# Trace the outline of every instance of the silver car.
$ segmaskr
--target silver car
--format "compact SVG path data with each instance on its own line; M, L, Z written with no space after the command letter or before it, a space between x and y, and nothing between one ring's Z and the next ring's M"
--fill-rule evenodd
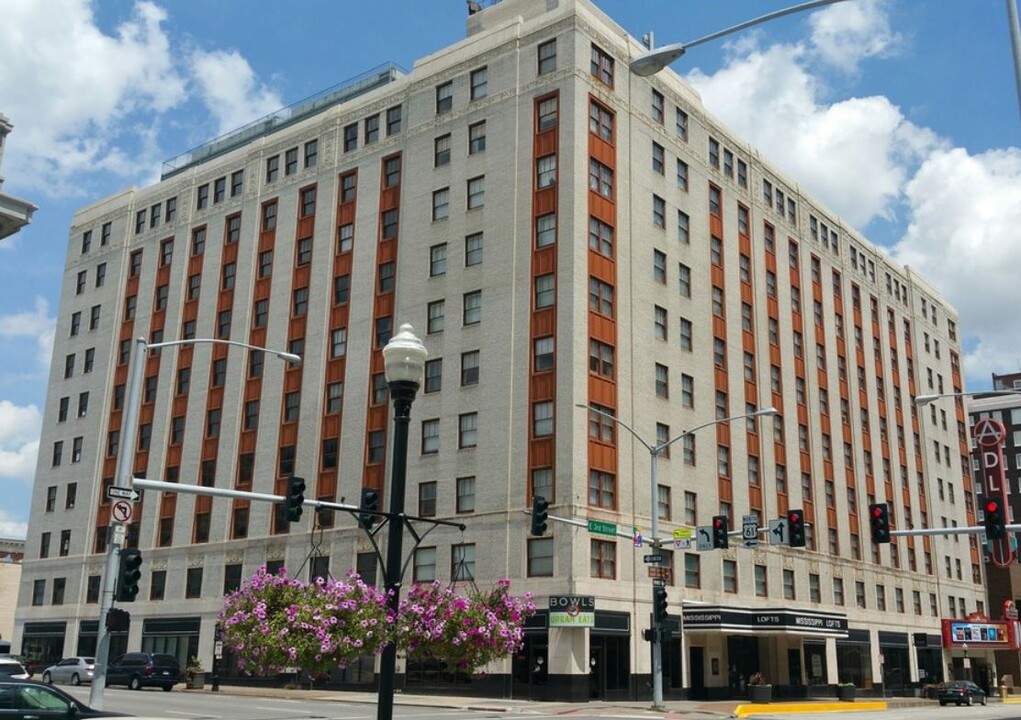
M62 660L56 664L45 669L42 674L42 681L47 684L58 683L69 683L73 685L79 685L83 683L92 683L95 669L95 657L70 657Z

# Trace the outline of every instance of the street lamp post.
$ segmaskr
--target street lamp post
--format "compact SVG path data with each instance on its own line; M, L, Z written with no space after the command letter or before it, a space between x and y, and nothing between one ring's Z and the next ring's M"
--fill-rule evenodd
M148 343L144 337L137 337L132 350L130 375L124 398L124 412L118 449L114 487L131 490L133 483L133 470L139 408L138 397L142 386L144 371L144 360L150 350L183 345L206 344L226 344L264 352L266 348L237 341L209 338L196 338L153 343ZM113 605L116 590L119 556L126 532L124 525L113 525L109 535L107 556L101 597L97 639L95 671L91 685L89 703L93 708L102 709L107 664L109 659L109 634L106 629L106 618ZM268 350L278 357L290 363L301 363L300 356L287 352Z
M403 568L402 560L407 464L408 431L411 407L423 378L427 351L410 324L402 324L398 333L383 348L385 374L394 408L394 439L391 467L390 498L387 554L385 576L388 607L395 613L399 607ZM377 720L392 720L395 683L397 647L394 642L384 648L381 659L377 709Z
M670 44L657 49L650 48L648 52L642 54L633 59L630 64L631 73L641 76L649 76L658 72L685 54L687 49L783 16L839 2L845 0L812 0L800 4L766 14L688 42Z
M650 490L651 544L657 550L660 546L658 531L658 459L668 448L678 441L693 434L702 429L737 420L778 414L777 410L771 407L744 414L719 419L695 426L664 442L653 445L646 441L635 429L612 414L587 404L576 404L577 407L586 409L603 417L626 429L635 439L650 452ZM652 615L652 648L653 709L663 708L662 651L659 622L656 611ZM655 585L653 585L653 596L655 593Z

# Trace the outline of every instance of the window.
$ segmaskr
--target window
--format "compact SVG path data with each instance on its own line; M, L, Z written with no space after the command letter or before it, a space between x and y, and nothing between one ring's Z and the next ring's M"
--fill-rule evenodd
M366 118L364 121L364 143L366 146L377 142L379 138L379 115L375 114Z
M186 578L185 599L196 599L201 597L202 593L203 569L202 567L187 568Z
M289 176L297 172L298 156L298 148L294 147L286 151L285 156L285 175Z
M346 153L357 149L358 143L358 123L352 123L344 127L343 151Z
M676 179L677 187L685 191L689 190L689 169L687 163L677 158L676 167Z
M386 114L387 132L387 137L400 133L402 129L402 106L396 106L388 109Z
M440 434L439 419L422 420L421 431L421 454L433 454L438 453L440 445Z
M263 278L271 276L272 272L273 250L271 249L259 252L258 269L258 277Z
M544 401L540 402L536 402L533 407L533 437L543 437L552 435L554 427L554 413L552 401Z
M736 561L724 559L723 564L723 590L727 593L738 593L737 572L737 565Z
M438 392L442 387L442 358L436 358L426 361L425 370L424 393Z
M481 308L482 304L481 295L481 290L478 290L463 294L463 325L470 325L479 323L481 320Z
M700 577L700 556L690 553L685 553L684 559L685 587L695 589L699 589L701 584Z
M326 413L337 413L341 411L343 398L343 382L335 382L327 385L326 402Z
M481 264L483 259L483 233L479 232L466 236L465 241L465 266L469 267Z
M444 327L445 311L445 301L441 300L429 303L427 307L427 332L431 334L443 331Z
M688 137L688 114L680 108L676 108L675 129L676 136L682 140L687 141Z
M400 156L394 156L386 159L384 163L384 183L385 187L396 187L400 182L401 164L401 160Z
M436 138L434 141L434 167L439 167L449 164L451 155L451 137L449 133Z
M591 561L590 566L592 578L615 579L616 563L616 543L613 541L599 540L592 539L590 543Z
M461 358L461 386L466 386L478 384L479 380L480 364L480 351L476 350L462 353Z
M605 51L593 44L591 47L591 58L590 69L591 75L604 84L612 88L614 83L614 60Z
M552 71L556 69L556 38L539 44L537 48L538 70L538 74L544 74Z
M593 158L590 158L589 167L589 185L591 190L609 199L613 200L613 171L608 167Z
M452 109L453 89L453 81L448 81L437 86L435 92L436 114L446 113Z
M77 273L76 286L76 295L81 295L84 291L86 287L87 283L87 271L81 271Z
M477 446L478 432L477 426L478 422L478 413L466 413L459 415L459 449L472 448Z
M671 500L671 488L667 485L659 484L657 487L657 511L659 519L670 521L672 515ZM669 427L657 425L657 443L661 444L669 441ZM666 432L662 434L662 438L659 437L661 426Z
M652 167L653 171L661 175L665 174L665 152L664 147L653 141L652 146Z
M755 595L759 597L768 597L768 582L767 569L765 565L754 565L754 573Z
M554 365L554 338L551 336L537 338L534 342L533 363L533 371L538 372L553 369Z
M614 116L609 110L595 101L590 101L590 108L589 128L591 133L597 135L606 141L612 143L613 139Z
M433 192L432 197L432 221L446 219L449 215L449 188L445 187Z
M589 310L609 317L613 317L614 309L614 287L594 277L590 277L589 282Z
M612 380L614 376L614 348L610 345L591 338L589 345L589 371Z
M338 227L338 253L343 253L350 252L353 247L353 224L347 223Z
M444 275L446 271L447 244L445 243L430 247L430 276L433 277Z
M243 190L243 184L244 170L239 170L231 173L231 185L230 196L235 197L241 194Z
M539 309L553 306L555 298L555 275L551 273L535 277L535 308Z
M614 230L612 227L593 217L590 217L589 224L589 248L608 257L613 257Z
M64 378L67 379L72 377L74 373L75 359L75 354L74 353L66 355L65 359Z
M655 227L664 228L665 226L665 200L657 195L653 195L653 201L652 205L653 215L653 223Z
M657 398L669 399L669 371L667 367L657 363L655 366L655 389Z
M552 186L556 183L556 155L547 155L537 159L537 188L541 189Z
M304 146L304 167L307 168L313 167L317 164L318 150L318 139L313 139L313 140L306 142Z
M433 481L419 483L418 496L418 514L422 517L431 517L436 515L436 509L437 483Z
M589 406L588 421L588 433L590 438L597 441L609 444L615 443L615 429L616 425L613 418L615 414L612 408L593 404Z
M654 333L656 338L665 341L668 339L667 326L667 310L659 306L654 306Z
M662 251L654 249L653 256L653 277L655 281L662 284L666 284L666 255Z
M346 356L347 328L336 328L331 331L331 359L336 359Z
M529 538L527 546L527 577L552 577L554 573L554 546L553 537L547 538Z
M81 318L81 311L72 313L69 332L69 337L74 337L79 334ZM133 307L131 310L131 317L133 317ZM126 310L126 319L130 319L127 315L127 307ZM128 299L133 300L135 296L132 296Z
M89 252L91 246L92 234L92 230L88 230L83 232L81 243L81 254L85 254Z
M196 195L196 206L197 210L202 210L208 207L209 199L209 184L205 183L197 188Z
M546 98L538 102L537 119L538 131L541 132L556 127L558 120L558 98L555 96Z
M456 512L461 513L469 513L475 511L475 476L457 478L456 483Z
M378 284L380 293L386 293L393 292L395 284L395 261L387 261L380 264L378 268Z
M135 229L135 233L139 234L143 232L146 226L146 211L147 210L143 209L136 212Z
M279 165L280 155L275 155L267 159L266 164L266 173L265 180L267 184L274 182L278 179L279 173Z
M796 600L794 576L794 571L789 569L783 569L783 595L785 600Z
M383 316L376 319L375 324L376 348L382 348L388 343L392 336L392 316Z
M253 307L253 327L257 328L266 327L268 316L268 299L262 299L260 300L256 300Z
M716 217L721 217L721 193L720 189L710 184L709 191L709 200L710 214Z
M413 582L433 582L436 578L436 547L421 547L415 551L413 566Z
M664 108L665 106L663 94L653 88L652 93L651 111L652 117L658 123L663 124L664 120Z
M485 199L485 176L481 176L467 180L467 209L474 209L483 206Z
M341 192L340 199L342 203L350 202L356 200L357 184L357 178L355 172L345 174L341 178Z
M214 204L222 202L226 196L226 177L222 177L214 180L213 200Z
M470 72L470 96L471 100L477 100L486 97L488 93L488 69L485 67Z
M719 169L720 165L720 159L719 155L720 147L719 141L711 137L708 139L708 148L709 164L713 167Z
M382 216L382 239L392 239L397 237L399 211L395 208L383 211Z
M300 217L308 217L315 214L316 200L316 187L312 187L301 190L300 195Z
M225 241L227 244L239 242L240 237L241 219L240 215L234 215L226 219L227 231Z

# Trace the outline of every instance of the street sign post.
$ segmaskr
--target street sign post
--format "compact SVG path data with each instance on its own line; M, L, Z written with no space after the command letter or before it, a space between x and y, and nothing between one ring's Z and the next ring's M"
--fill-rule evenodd
M592 533L597 534L613 536L617 536L617 525L613 523L589 519L588 522L588 531Z

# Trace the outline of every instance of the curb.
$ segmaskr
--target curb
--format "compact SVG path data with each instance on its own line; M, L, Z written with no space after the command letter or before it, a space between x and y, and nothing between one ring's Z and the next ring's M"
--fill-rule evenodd
M856 702L783 703L743 704L736 707L733 715L740 718L756 715L765 715L807 713L849 712L862 711L875 711L888 709L888 703L884 701L854 701Z

